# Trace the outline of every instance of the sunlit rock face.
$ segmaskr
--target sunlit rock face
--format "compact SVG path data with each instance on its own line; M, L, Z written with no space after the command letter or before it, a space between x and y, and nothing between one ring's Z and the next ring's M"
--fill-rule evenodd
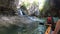
M39 16L40 12L39 14L39 6L33 3L34 4L31 4L28 10L28 15L37 16Z
M29 6L29 9L26 8L26 6L23 5L18 9L18 13L21 13L20 15L23 13L24 15L29 15L29 16L39 16L40 12L39 12L39 6L38 5L36 5L33 3L33 4L31 4L31 6ZM22 12L22 13L21 12Z

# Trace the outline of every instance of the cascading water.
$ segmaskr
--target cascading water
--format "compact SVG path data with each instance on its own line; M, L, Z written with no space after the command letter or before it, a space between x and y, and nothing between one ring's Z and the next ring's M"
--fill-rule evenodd
M19 10L18 11L18 15L23 15L23 13L21 9Z
M24 10L20 9L18 11L18 15L21 16L26 16L30 19L34 21L38 21L41 22L45 20L40 20L40 19L33 16L27 16L24 12Z

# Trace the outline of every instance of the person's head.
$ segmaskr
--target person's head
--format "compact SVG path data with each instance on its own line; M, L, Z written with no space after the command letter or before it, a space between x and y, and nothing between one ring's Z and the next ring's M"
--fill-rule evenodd
M50 17L52 15L48 13L48 17Z

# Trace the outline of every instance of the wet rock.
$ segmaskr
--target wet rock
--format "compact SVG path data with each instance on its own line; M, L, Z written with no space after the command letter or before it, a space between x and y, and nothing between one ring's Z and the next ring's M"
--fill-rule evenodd
M38 22L30 19L26 16L0 16L0 34L32 34L32 33L38 26Z

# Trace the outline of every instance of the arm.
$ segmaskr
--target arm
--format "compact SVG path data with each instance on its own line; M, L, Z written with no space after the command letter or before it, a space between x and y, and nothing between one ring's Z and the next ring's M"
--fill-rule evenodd
M58 20L57 24L56 22L56 27L54 33L55 34L57 34L60 29L60 20Z

